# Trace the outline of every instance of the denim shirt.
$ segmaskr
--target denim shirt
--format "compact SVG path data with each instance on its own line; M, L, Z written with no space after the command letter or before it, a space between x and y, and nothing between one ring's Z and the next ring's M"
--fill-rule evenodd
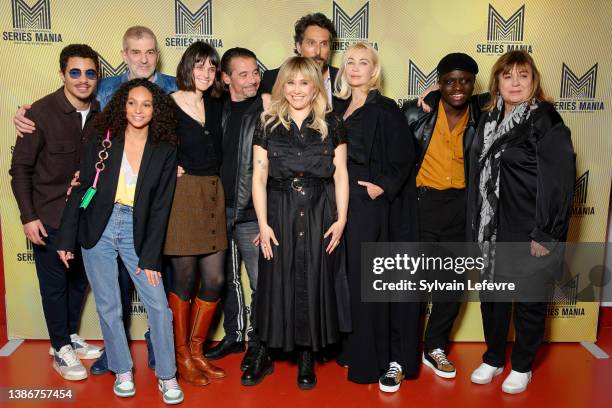
M97 88L97 93L96 97L100 104L101 111L107 104L116 90L124 83L128 81L128 74L127 72L121 75L103 78L99 81ZM156 72L153 77L153 82L164 90L168 94L177 90L176 81L175 77Z

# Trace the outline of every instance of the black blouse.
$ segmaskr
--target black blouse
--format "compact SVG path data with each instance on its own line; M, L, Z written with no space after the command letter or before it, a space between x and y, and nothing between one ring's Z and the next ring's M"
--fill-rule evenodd
M334 150L337 146L346 142L346 133L342 121L334 113L329 113L325 116L328 129L328 136L322 140L319 132L309 127L313 119L310 115L302 124L300 129L292 120L290 130L280 124L271 131L269 125L264 132L263 124L259 121L253 136L253 143L267 150L269 162L269 177L281 179L300 177L309 178L332 178L335 170L333 162Z
M177 122L176 133L178 140L178 161L180 166L182 166L187 174L202 176L211 176L218 175L221 159L221 106L218 100L205 96L205 101L206 121L204 126L181 109L177 103L176 114Z
M568 229L572 206L575 178L575 155L571 139L571 132L565 125L561 117L551 104L542 102L526 122L513 128L508 136L509 143L501 155L497 242L516 242L533 240L540 243L556 242L565 240ZM478 160L482 150L484 126L488 116L483 114L478 130L477 137L472 146L471 153L474 166L470 165L471 176L475 181L470 189L470 206L473 213L471 217L473 226L481 200L478 192L479 174Z

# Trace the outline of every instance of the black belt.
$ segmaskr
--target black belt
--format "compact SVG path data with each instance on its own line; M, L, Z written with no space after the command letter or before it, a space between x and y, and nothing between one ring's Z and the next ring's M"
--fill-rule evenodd
M332 182L332 179L328 178L299 178L288 178L286 179L270 178L267 183L267 186L275 190L293 190L298 192L308 188L316 187L320 187L328 184Z
M455 189L455 188L440 190L431 187L425 186L419 186L421 187L417 187L417 194L420 195L426 194L427 192L438 193L446 195L456 195L465 192L465 189Z

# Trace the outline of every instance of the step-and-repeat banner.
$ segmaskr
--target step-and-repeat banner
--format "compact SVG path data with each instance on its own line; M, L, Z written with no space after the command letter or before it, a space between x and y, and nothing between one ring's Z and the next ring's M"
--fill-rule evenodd
M127 69L120 56L123 32L131 25L149 26L157 35L161 52L160 71L173 75L182 52L194 41L201 39L216 47L220 53L233 46L247 47L257 54L261 69L276 67L293 52L293 24L300 16L313 12L323 12L334 21L338 32L332 63L337 66L344 49L357 40L366 40L379 51L383 67L384 93L399 102L413 98L436 81L435 67L440 58L450 52L466 52L477 60L481 72L477 79L477 92L486 90L489 70L499 55L510 49L524 49L532 54L542 74L545 91L557 101L557 108L572 131L574 146L578 155L575 205L571 225L570 240L577 242L604 242L610 187L610 155L612 151L609 73L612 67L609 51L609 3L602 0L447 0L319 0L315 1L247 0L158 0L151 2L132 0L87 1L81 0L0 0L0 85L1 89L0 112L2 135L0 156L1 222L4 254L9 337L14 338L47 338L31 246L24 236L8 175L15 137L12 119L18 105L36 100L62 86L58 76L58 60L61 49L71 43L87 43L100 53L103 76L119 75ZM598 304L577 302L571 291L560 291L566 295L554 298L549 309L548 338L553 341L593 341L596 335ZM454 335L455 340L483 340L478 303L469 303L463 310ZM81 329L82 335L92 339L100 336L98 319L91 294L86 302ZM142 304L134 297L132 335L138 339L146 329L146 318Z

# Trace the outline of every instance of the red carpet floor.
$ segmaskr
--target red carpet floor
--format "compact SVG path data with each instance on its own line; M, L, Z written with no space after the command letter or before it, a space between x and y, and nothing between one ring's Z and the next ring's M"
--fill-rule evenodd
M423 369L417 379L404 381L400 391L394 394L386 394L379 391L377 385L360 385L347 382L345 369L332 362L317 366L318 384L313 391L300 391L296 385L296 366L286 362L275 363L275 372L257 387L242 387L239 381L241 355L234 354L220 361L219 365L227 370L227 377L200 388L183 385L186 397L182 407L286 407L291 408L360 407L455 407L463 405L467 408L488 407L612 407L612 359L598 360L578 343L556 343L543 346L537 360L533 381L526 392L518 395L508 395L501 392L501 384L509 368L489 385L474 385L469 380L470 373L480 362L484 347L483 343L455 343L451 351L451 356L458 369L457 379L447 380L437 377L427 369ZM8 403L0 398L0 407L164 407L157 389L153 372L146 367L146 348L143 342L135 342L131 347L136 368L135 376L137 393L132 399L119 399L112 394L113 375L92 376L81 382L65 382L51 367L51 360L47 353L49 343L42 341L27 341L8 358L0 358L0 390L5 398L8 388L71 388L76 400L72 403L48 402L30 402ZM598 346L612 356L612 328L600 329Z

